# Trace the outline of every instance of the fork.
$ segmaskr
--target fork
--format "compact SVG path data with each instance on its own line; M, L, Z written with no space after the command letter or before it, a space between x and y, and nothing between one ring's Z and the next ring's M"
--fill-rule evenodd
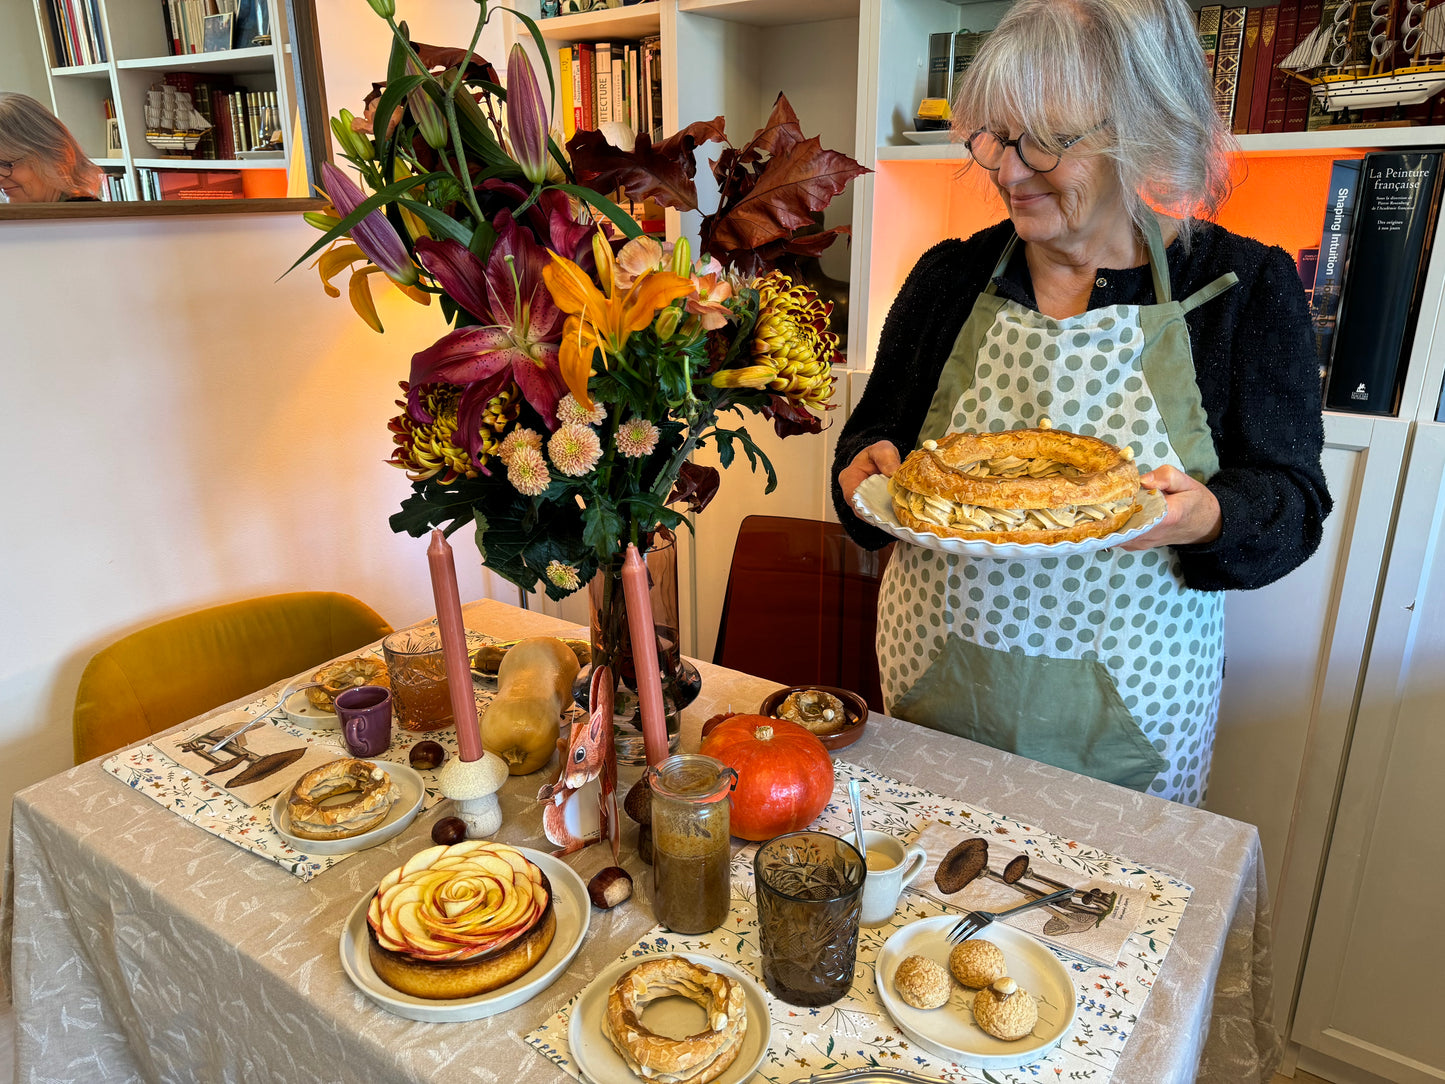
M973 937L995 921L1010 915L1059 901L1073 895L1074 889L1067 887L1057 891L996 913L983 910L975 910L968 913L948 932L946 940L950 943L955 944Z

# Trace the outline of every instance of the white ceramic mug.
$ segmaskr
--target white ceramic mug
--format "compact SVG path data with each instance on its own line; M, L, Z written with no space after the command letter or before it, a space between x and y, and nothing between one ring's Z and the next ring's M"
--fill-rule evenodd
M863 851L868 868L863 888L860 925L871 927L883 925L893 917L902 891L920 872L926 860L926 851L917 844L905 845L893 837L878 831L865 830ZM855 834L849 834L844 840L857 847Z

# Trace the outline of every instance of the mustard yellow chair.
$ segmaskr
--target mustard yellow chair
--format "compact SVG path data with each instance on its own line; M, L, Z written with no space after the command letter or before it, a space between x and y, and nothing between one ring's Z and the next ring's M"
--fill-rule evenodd
M92 657L79 680L73 719L75 763L81 763L146 738L228 702L368 644L392 630L375 611L351 595L329 592L296 592L231 603L164 621L125 636Z

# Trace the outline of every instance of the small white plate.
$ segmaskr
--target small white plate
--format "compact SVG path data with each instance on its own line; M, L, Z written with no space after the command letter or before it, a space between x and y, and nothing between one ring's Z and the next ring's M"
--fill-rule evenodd
M605 1034L605 1017L609 991L621 975L652 956L619 959L601 972L585 989L573 1007L568 1030L568 1042L577 1069L588 1084L637 1084L637 1079ZM757 982L743 970L721 959L697 953L674 953L679 956L741 982L744 992L748 1026L738 1056L715 1080L715 1084L738 1084L751 1076L758 1069L766 1055L771 1036L771 1020L766 998ZM644 1018L651 1027L670 1031L669 1015L676 1013L683 1028L694 1022L695 1006L673 1004L681 998L666 998L644 1011Z
M315 730L339 730L339 718L335 713L322 710L311 704L304 690L294 691L288 696L284 689L282 695L286 697L282 710L291 723L300 727Z
M906 130L902 133L906 139L915 144L922 145L940 145L949 143L952 138L952 131L947 129L922 131ZM960 154L966 153L960 143Z
M347 975L365 996L396 1015L423 1022L452 1022L476 1020L520 1006L550 986L574 958L588 930L590 921L590 903L584 883L570 867L554 857L520 846L516 849L541 869L551 883L557 928L547 952L531 969L511 983L472 998L440 1000L413 997L387 985L376 974L369 960L367 912L374 890L363 895L349 916L340 939L341 962Z
M925 548L955 555L990 558L1032 559L1090 553L1116 546L1143 535L1165 515L1167 505L1163 495L1152 489L1140 489L1140 508L1119 531L1102 537L1055 543L1001 543L940 536L931 532L919 531L903 525L898 521L887 486L887 479L882 475L873 475L863 481L856 489L852 504L863 519L900 539Z
M380 825L358 835L332 840L312 840L292 834L287 801L291 793L290 787L274 800L271 811L271 825L296 851L313 856L331 856L351 853L373 847L389 840L404 830L416 817L425 798L425 784L418 772L406 765L380 760L371 760L389 775L400 791L400 796Z
M1049 949L1022 931L1000 923L993 924L978 936L997 945L1005 955L1009 975L1035 998L1040 1016L1032 1035L1010 1043L988 1035L974 1021L971 1009L974 992L954 983L950 1002L934 1010L919 1010L904 1003L893 988L893 975L907 955L921 955L946 967L952 947L945 937L962 916L954 913L912 923L896 931L881 948L875 966L875 984L883 1004L905 1035L927 1051L969 1067L999 1069L1028 1065L1041 1059L1067 1035L1075 1016L1076 992L1066 968Z

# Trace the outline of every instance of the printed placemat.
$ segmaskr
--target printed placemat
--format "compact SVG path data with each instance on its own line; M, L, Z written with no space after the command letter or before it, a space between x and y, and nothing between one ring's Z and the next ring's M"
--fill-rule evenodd
M201 829L274 862L307 882L356 852L328 856L312 855L296 850L271 827L272 798L248 806L205 777L191 771L164 754L153 742L108 757L103 769ZM457 754L456 733L454 727L428 732L412 732L393 726L391 747L375 760L407 764L411 746L421 740L435 740L446 749L448 758ZM332 756L350 756L342 744L339 730L321 731L298 726L279 713L265 723L291 739L325 750ZM474 689L479 712L495 697L496 684L494 680L474 679ZM436 786L436 771L422 771L426 791L422 809L429 809L444 797ZM275 696L269 695L238 709L255 718L275 704ZM379 655L379 648L369 653Z
M903 1069L940 1080L988 1084L1025 1084L1042 1078L1107 1084L1168 951L1192 890L1187 884L1079 842L1063 839L1010 818L895 781L869 769L837 760L834 797L814 827L843 836L852 831L846 796L849 777L862 783L866 823L908 842L931 823L949 824L965 834L986 836L1013 850L1067 870L1083 879L1100 878L1142 890L1148 899L1141 920L1113 967L1099 967L1059 954L1077 992L1075 1023L1062 1044L1037 1063L1015 1069L974 1070L939 1058L915 1046L895 1025L878 996L873 965L882 946L897 929L923 918L957 912L918 891L906 890L893 920L883 927L860 929L857 978L847 997L833 1005L815 1009L793 1007L765 992L772 1017L772 1041L757 1077L778 1084L787 1084L826 1072L886 1067ZM623 956L627 958L682 951L710 954L742 968L762 985L752 864L757 844L748 844L732 856L732 903L727 921L714 932L698 936L676 935L657 925ZM575 999L522 1040L580 1080L567 1040L568 1025Z

